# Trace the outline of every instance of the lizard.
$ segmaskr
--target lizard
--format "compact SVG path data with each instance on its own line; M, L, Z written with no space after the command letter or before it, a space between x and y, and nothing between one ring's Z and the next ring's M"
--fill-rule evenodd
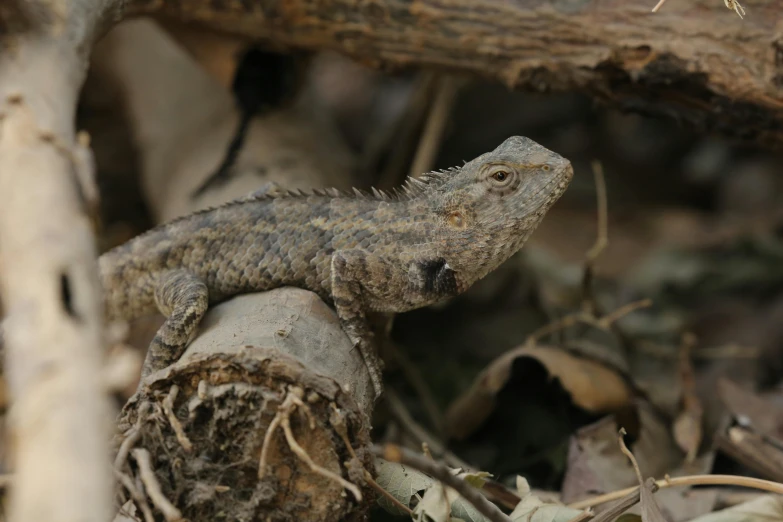
M493 150L457 167L412 177L394 191L276 190L239 199L164 223L99 256L98 263L107 319L129 320L158 311L166 318L149 346L142 376L170 365L181 357L209 306L239 294L292 286L312 291L334 308L342 327L368 368L376 399L382 394L381 364L374 347L366 313L399 313L434 304L461 294L520 249L570 183L574 172L570 161L526 137L510 137Z

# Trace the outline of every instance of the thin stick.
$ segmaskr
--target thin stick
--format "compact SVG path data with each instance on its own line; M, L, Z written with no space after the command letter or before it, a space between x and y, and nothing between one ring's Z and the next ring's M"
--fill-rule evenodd
M729 475L694 475L665 479L656 481L656 485L661 488L697 485L724 485L737 486L757 489L783 495L783 484L766 480L748 477ZM576 509L582 509L619 499L640 489L636 486L601 495L569 504L568 507Z
M592 163L592 168L595 180L597 212L598 212L597 223L597 236L594 244L587 253L587 262L591 263L601 254L608 244L608 211L607 194L605 180L602 165L599 161L595 160Z
M652 10L653 13L657 12L663 5L666 1L667 0L659 0L658 4L656 4L656 5Z
M413 418L397 394L391 389L385 390L385 399L391 413L402 428L406 432L420 443L426 443L435 454L439 458L443 459L447 464L453 467L459 467L468 470L474 470L475 468L447 449L443 443L418 423Z
M339 475L322 467L315 463L306 451L298 444L293 435L290 425L290 415L286 414L282 420L282 427L287 441L292 451L303 461L309 466L312 471L336 482L352 493L358 502L362 502L362 495L360 489L355 485L349 482Z
M447 466L439 462L427 459L399 446L392 444L387 444L383 446L373 446L371 450L373 454L386 460L407 465L417 470L429 475L455 490L475 507L481 513L493 522L511 522L510 518L488 500L475 488L463 480L453 475Z
M140 477L145 488L147 494L152 502L163 514L167 522L174 522L183 520L181 512L166 498L162 491L159 483L152 468L151 457L149 452L145 449L138 448L131 451L139 467Z
M631 451L627 447L624 441L624 436L627 432L623 427L619 431L619 435L618 440L621 451L624 453L631 462L637 477L639 484L642 485L644 481L642 476L641 471L635 458Z
M192 443L186 435L182 426L174 412L174 404L179 391L178 386L172 385L169 393L162 403L163 410L175 434L178 441L186 453L190 453L193 449Z
M618 308L598 320L598 324L600 327L607 328L623 317L637 310L648 307L652 305L652 299L646 298L641 300L629 303Z
M410 177L416 177L425 172L430 171L433 167L451 111L459 90L458 81L452 77L441 75L437 81L436 93L423 130L409 173Z
M428 416L433 428L438 436L443 436L443 426L444 424L443 415L436 403L430 389L418 368L412 362L398 347L391 343L393 347L393 356L399 364L399 366L407 380L418 396L422 406L426 412ZM389 398L389 391L386 392L387 398Z
M365 479L370 485L375 490L386 498L393 504L401 510L405 512L409 515L413 515L413 511L407 506L401 502L375 482L369 472L365 471Z

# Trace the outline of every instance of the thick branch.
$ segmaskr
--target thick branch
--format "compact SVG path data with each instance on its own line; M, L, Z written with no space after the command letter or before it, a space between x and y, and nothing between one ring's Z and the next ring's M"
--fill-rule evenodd
M776 24L783 13L783 6L774 2L757 2L746 6L748 13L743 21L717 0L669 2L659 13L650 13L650 2L579 0L420 0L413 2L397 0L375 0L359 3L348 0L273 0L238 2L134 0L132 11L199 23L203 26L295 47L336 50L370 65L388 67L428 66L480 74L515 88L537 91L582 90L623 109L673 116L703 129L712 129L743 138L760 138L771 143L780 142L783 111L783 40L776 40Z
M77 97L86 69L86 57L91 43L115 8L111 1L5 2L0 7L0 209L0 290L8 318L5 322L5 366L12 402L8 423L14 442L14 486L11 490L9 520L31 520L105 522L111 513L112 480L108 445L110 409L101 380L102 347L99 296L95 265L95 248L86 207L94 195L89 148L77 144L73 124Z

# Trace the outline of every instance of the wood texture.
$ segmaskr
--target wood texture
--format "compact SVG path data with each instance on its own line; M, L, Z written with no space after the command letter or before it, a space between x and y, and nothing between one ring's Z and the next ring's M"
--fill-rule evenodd
M11 399L8 421L14 478L7 513L10 521L103 522L111 514L112 484L108 442L111 413L103 377L103 346L100 298L89 209L95 198L91 154L86 144L78 141L73 125L77 97L86 72L88 47L109 16L115 16L116 3L100 0L51 1L47 2L3 2L0 6L0 267L0 289L6 313L4 363Z
M780 3L753 0L742 3L748 12L743 21L720 0L671 0L657 13L650 12L655 2L642 0L363 0L248 0L241 2L206 0L134 0L129 12L191 22L209 28L298 48L336 50L375 68L395 69L411 67L432 67L472 73L501 82L511 88L538 91L580 90L621 109L673 117L699 129L714 130L736 138L757 139L773 144L780 142L783 111L783 7Z

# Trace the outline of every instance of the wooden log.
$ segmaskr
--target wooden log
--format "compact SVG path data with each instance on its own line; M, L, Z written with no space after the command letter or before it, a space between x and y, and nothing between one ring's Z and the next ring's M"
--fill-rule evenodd
M744 1L747 14L742 20L719 0L670 0L658 13L651 13L655 1L591 0L369 0L358 3L351 0L249 0L242 2L215 2L211 0L135 0L128 9L131 14L148 14L289 47L335 50L373 67L395 70L413 67L426 67L470 73L504 83L508 88L537 91L581 91L622 110L673 117L702 131L716 131L734 138L758 140L771 146L781 142L783 122L783 59L782 6L776 2Z

